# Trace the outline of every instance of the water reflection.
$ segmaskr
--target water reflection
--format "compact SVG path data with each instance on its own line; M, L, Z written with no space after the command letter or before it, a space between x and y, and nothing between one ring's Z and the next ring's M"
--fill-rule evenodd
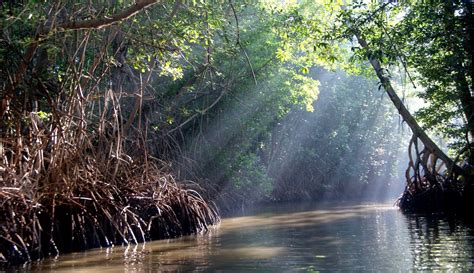
M321 205L299 206L291 206L268 207L254 212L250 215L224 219L220 225L207 234L176 239L159 241L127 247L116 247L66 255L43 261L27 269L43 272L178 272L250 272L311 272L322 270L366 271L433 270L455 269L460 270L473 270L473 229L464 223L450 221L441 218L405 216L393 207L376 205L342 206Z
M450 218L434 215L428 216L407 216L408 222L408 228L410 231L410 247L413 257L413 267L422 270L426 270L435 268L457 270L466 270L473 269L474 261L474 249L473 245L474 239L472 226L459 219L454 218Z

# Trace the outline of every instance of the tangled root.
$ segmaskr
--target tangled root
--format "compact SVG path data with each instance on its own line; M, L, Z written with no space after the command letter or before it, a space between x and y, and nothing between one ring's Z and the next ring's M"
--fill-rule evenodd
M4 170L0 191L0 260L4 265L24 262L50 255L96 247L117 244L137 243L149 240L173 237L206 231L209 225L219 223L219 215L214 205L208 203L194 190L185 188L183 184L176 182L165 166L159 167L153 163L142 164L129 162L121 165L119 171L112 176L101 162L90 156L85 159L68 161L67 165L62 165L62 170L50 171L47 177L34 181L31 176L18 177L12 170Z

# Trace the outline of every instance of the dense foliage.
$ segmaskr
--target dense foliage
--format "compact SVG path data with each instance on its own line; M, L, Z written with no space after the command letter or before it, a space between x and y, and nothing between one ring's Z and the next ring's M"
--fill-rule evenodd
M346 33L360 32L371 46L371 52L366 52L360 48L355 48L355 54L363 60L367 60L367 54L377 57L388 67L398 65L404 69L409 84L416 87L416 93L426 102L426 106L417 112L417 117L429 131L443 135L456 151L470 145L472 138L473 118L472 120L474 100L471 93L474 89L473 76L473 28L472 3L468 1L436 1L428 2L419 1L415 2L389 3L370 5L356 3L344 12L342 17L349 28Z
M435 2L399 3L388 2L376 4L372 3L356 2L341 13L341 20L346 26L345 34L350 39L352 35L361 47L355 49L357 56L368 59L381 84L413 133L409 146L409 163L406 173L407 186L399 202L401 208L408 211L428 211L451 210L467 213L467 208L472 206L472 197L474 193L472 130L473 115L472 108L474 100L473 71L472 62L473 58L472 41L473 26L471 1L433 1ZM393 87L390 67L397 63L401 65L412 84L423 88L419 94L428 105L419 111L417 116L424 124L424 130L407 109ZM427 128L430 132L441 133L451 145L451 152L456 155L454 159L446 155L425 132ZM459 165L459 159L464 160Z
M246 203L268 200L290 200L332 198L357 198L369 194L376 195L399 176L397 161L403 137L400 124L383 91L389 88L388 96L410 126L417 122L393 99L396 94L390 84L396 66L408 83L420 87L414 90L427 103L417 116L431 133L440 133L463 158L473 159L470 147L474 130L472 56L472 3L467 1L401 2L377 2L355 1L345 5L340 1L260 2L230 1L223 4L201 1L110 0L104 1L0 1L0 148L1 222L7 222L1 232L4 257L16 253L24 259L30 248L51 253L57 233L50 222L47 237L40 227L49 217L61 224L68 221L82 225L69 225L74 238L92 231L100 235L86 246L103 244L110 232L115 242L135 242L152 237L154 214L160 214L156 236L173 236L202 230L219 219L209 200L231 209ZM376 71L379 83L367 62L384 66ZM98 224L101 217L108 220L107 225ZM426 161L435 152L426 150Z

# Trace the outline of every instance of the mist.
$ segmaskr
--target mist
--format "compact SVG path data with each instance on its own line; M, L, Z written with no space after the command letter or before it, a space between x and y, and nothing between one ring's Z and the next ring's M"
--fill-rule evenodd
M236 94L230 94L222 103L226 110L219 107L203 121L187 140L182 153L184 161L179 162L180 173L207 178L205 183L213 200L224 210L249 208L260 203L300 201L315 202L337 201L394 203L405 188L406 180L404 176L407 159L407 148L410 131L401 121L397 113L376 80L339 71L332 72L320 67L313 67L307 76L319 82L319 94L312 103L312 112L301 104L294 105L281 112L273 108L279 99L279 93L269 85L275 78L260 79L257 85L247 84Z

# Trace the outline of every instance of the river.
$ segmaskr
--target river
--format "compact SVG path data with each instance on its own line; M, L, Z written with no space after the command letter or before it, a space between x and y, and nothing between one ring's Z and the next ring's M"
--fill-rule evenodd
M246 212L240 216L223 219L220 225L205 234L151 242L126 247L118 246L65 255L31 264L21 271L50 272L230 272L315 272L323 270L336 271L374 271L441 270L470 271L474 270L474 230L472 224L462 220L437 216L406 216L391 205L330 205L300 204L290 205L269 206Z

